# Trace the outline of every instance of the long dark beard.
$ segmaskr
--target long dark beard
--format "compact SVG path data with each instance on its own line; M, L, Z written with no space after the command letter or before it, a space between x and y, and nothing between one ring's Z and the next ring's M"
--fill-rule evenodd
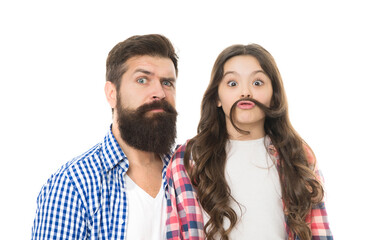
M159 154L169 153L175 141L176 135L176 124L177 112L167 101L163 100L155 101L151 103L143 105L134 110L123 108L120 98L117 96L117 106L116 106L118 117L117 121L119 130L122 138L127 144L137 149L148 152L153 152ZM151 116L146 116L149 111L155 109L163 109L165 112L152 113Z

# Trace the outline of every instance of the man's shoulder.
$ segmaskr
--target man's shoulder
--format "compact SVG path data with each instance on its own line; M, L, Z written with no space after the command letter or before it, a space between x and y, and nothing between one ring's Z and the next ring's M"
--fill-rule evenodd
M82 178L83 176L85 177L89 171L94 172L98 172L102 170L103 169L103 165L101 162L102 157L103 159L102 152L102 143L99 143L94 146L82 154L73 158L65 164L58 170L56 174L65 174L69 176Z
M84 153L74 158L59 168L47 181L42 188L37 199L37 209L33 232L38 234L40 230L38 226L47 226L50 228L45 231L52 231L57 227L61 225L58 223L65 220L70 221L79 221L80 218L89 218L95 210L99 208L100 202L97 192L101 190L101 183L104 172L102 165L103 165L102 145L100 142ZM44 221L47 217L50 221Z
M87 195L87 192L90 191L91 185L94 185L99 182L103 174L104 168L102 158L102 143L98 143L90 149L84 153L74 158L66 163L62 166L53 174L51 176L43 187L41 192L46 191L51 191L52 189L64 186L68 186L72 187L80 194Z

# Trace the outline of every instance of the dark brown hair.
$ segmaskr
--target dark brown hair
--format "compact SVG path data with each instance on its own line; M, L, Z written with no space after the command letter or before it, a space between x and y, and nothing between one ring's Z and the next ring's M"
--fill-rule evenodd
M199 200L204 210L209 214L210 218L205 227L206 239L213 240L217 233L224 239L229 239L228 235L237 222L237 216L235 212L230 206L230 201L234 201L231 195L230 189L225 178L226 152L225 147L229 138L226 126L225 114L221 107L217 107L218 93L218 87L223 77L224 65L229 59L235 56L248 55L255 57L259 62L261 67L271 80L273 91L271 106L267 107L256 101L257 106L263 110L266 116L264 126L265 133L269 136L278 153L280 160L278 166L282 191L282 198L285 205L285 213L290 229L303 240L311 238L311 231L305 220L313 205L319 203L322 199L324 194L322 186L316 177L312 167L309 163L304 149L305 143L292 127L289 119L287 101L280 73L272 55L262 47L256 44L248 45L234 45L227 48L220 53L214 64L209 85L203 97L201 108L201 116L197 131L197 135L189 141L184 159L185 166L198 193ZM225 218L229 218L230 224L229 229L224 229L223 224ZM232 123L233 110L231 109L230 117ZM194 160L194 166L190 162L190 158ZM242 133L244 132L237 128Z
M162 57L171 59L174 65L177 77L178 71L178 57L175 52L174 48L171 42L165 36L157 34L150 34L148 35L139 35L133 36L119 43L109 52L106 63L106 80L111 82L115 84L117 90L119 90L121 77L126 71L126 61L131 58L135 56L142 56L144 55Z

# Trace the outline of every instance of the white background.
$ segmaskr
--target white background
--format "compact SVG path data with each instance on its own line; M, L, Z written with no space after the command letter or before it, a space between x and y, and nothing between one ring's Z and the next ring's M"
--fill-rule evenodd
M331 227L336 239L371 239L376 235L377 201L377 100L378 38L376 33L378 20L377 8L372 1L228 1L166 1L157 1L7 1L0 2L0 114L0 159L1 163L0 232L0 239L30 239L37 197L40 189L52 173L68 160L82 153L102 139L106 133L111 122L111 112L104 97L105 61L108 53L115 44L133 35L139 34L158 33L166 35L173 43L179 54L179 76L177 85L178 133L177 143L181 143L195 135L199 116L201 99L209 80L212 65L217 55L227 46L238 43L258 43L267 49L275 58L283 78L289 102L291 119L295 128L314 150L326 180L327 206Z

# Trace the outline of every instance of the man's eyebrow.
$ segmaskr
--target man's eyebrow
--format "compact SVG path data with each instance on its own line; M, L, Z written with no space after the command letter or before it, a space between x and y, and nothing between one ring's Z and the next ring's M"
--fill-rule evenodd
M147 70L143 69L136 69L133 74L139 73L143 73L147 75L153 75L155 74ZM167 81L176 82L176 78L174 77L161 77L160 80L163 81Z
M164 77L160 78L161 81L165 81L176 82L176 78L170 77Z
M136 69L133 74L138 73L143 73L147 75L153 75L152 72L148 71L144 69Z

